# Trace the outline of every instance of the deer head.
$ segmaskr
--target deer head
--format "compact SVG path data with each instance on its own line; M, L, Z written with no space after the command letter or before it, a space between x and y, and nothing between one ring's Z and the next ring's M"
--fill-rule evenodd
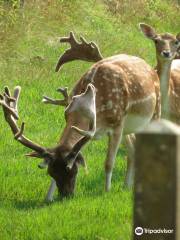
M140 28L141 30L147 38L151 39L155 44L157 57L159 61L164 62L172 61L176 56L178 54L178 50L180 46L180 33L179 33L175 36L169 33L161 34L156 33L155 29L148 25L143 23L140 23Z
M20 129L17 124L18 117L18 101L21 89L19 86L14 89L14 93L12 97L8 87L5 87L4 95L0 95L0 105L2 105L3 110L5 119L9 125L11 129L15 139L25 146L33 150L34 151L26 155L26 156L45 159L43 160L48 166L48 172L51 177L55 179L57 186L62 197L71 195L74 193L76 178L78 171L79 166L81 165L85 166L85 162L83 157L80 151L84 145L88 142L93 135L95 130L96 115L95 104L95 89L93 85L89 84L85 92L80 95L73 97L65 112L65 115L68 127L71 131L75 131L79 136L79 137L75 144L72 146L71 141L67 144L62 144L60 143L56 146L52 148L47 148L39 145L28 139L24 134L24 129L25 125L23 122ZM88 122L90 128L86 131L75 126L68 126L71 122L68 122L72 117L75 113L77 115L81 110L81 116L84 116ZM61 89L61 93L62 91L64 94L64 90ZM87 102L89 104L82 104Z

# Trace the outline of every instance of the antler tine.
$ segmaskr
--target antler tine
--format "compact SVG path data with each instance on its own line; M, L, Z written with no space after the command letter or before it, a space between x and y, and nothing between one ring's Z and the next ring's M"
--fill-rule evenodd
M16 100L14 106L15 109L17 109L18 102L21 90L21 87L20 86L16 86L14 90L13 98Z
M4 89L4 99L7 105L6 108L9 108L9 110L16 120L18 119L18 114L17 105L19 96L21 91L21 87L19 86L17 86L15 87L13 97L11 97L11 94L9 88L6 86ZM13 108L13 112L12 110Z
M66 100L68 104L69 95L68 97L68 88L67 87L63 88L61 87L57 89L57 92L59 92L64 96L64 100Z
M11 95L10 90L7 85L6 87L5 85L4 89L4 93L8 95L10 98Z
M19 86L14 89L14 97L13 97L15 100L11 106L11 102L8 102L6 98L6 94L10 99L11 97L10 92L8 88L6 86L5 91L5 96L1 95L0 96L0 105L2 105L5 118L6 121L9 125L11 129L15 139L17 140L25 146L39 153L40 154L44 154L47 152L46 148L42 147L39 145L33 142L27 138L23 135L25 123L23 122L20 128L18 126L16 122L17 118L18 120L17 111L17 105L21 89Z
M64 88L58 88L57 91L61 93L64 97L64 99L60 100L62 99L54 99L47 96L43 96L43 98L42 102L46 104L51 104L56 105L67 106L69 101L68 90L68 88L66 87Z
M74 33L71 31L69 37L64 37L60 38L60 42L63 43L68 43L72 46L74 46L78 44L78 42L75 37Z
M18 120L18 116L16 112L8 105L10 102L8 104L8 100L5 96L1 95L0 96L0 105L2 105L3 109L6 109L5 115L5 119L6 119L8 114L13 116L14 118L14 119Z
M100 58L102 59L103 58L100 52L99 48L95 42L92 42L90 43L91 45L96 51L100 53Z
M68 43L70 44L70 48L66 50L63 54L59 59L55 69L56 73L61 67L61 66L67 62L69 62L75 60L83 60L91 62L95 62L103 59L102 54L101 54L99 49L96 44L92 42L88 43L85 39L85 38L81 36L80 38L80 42L77 41L73 32L70 32L70 36L68 37L62 37L60 40L61 43Z
M83 130L75 126L70 127L73 129L83 136L90 137L88 138L93 138L94 135L96 130L96 118L94 115L94 117L90 123L90 129L89 131Z
M87 44L87 45L92 43L88 43L83 36L80 36L80 40L82 43L83 44Z
M15 102L15 98L11 97L6 93L4 93L4 95L7 100L7 101L11 102Z
M3 96L4 94L4 99L7 104L10 105L11 102L15 102L15 100L12 96L11 98L11 94L9 88L7 86L4 88L4 92Z
M20 93L21 91L21 87L20 86L16 86L14 89L13 97L8 96L10 97L8 97L9 99L10 104L8 105L12 106L12 107L15 111L17 114L18 116L18 111L17 107ZM9 89L9 93L10 95L10 91Z

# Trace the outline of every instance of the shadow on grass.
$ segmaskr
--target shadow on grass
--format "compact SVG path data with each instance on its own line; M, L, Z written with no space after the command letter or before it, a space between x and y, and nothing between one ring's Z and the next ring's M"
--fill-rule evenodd
M7 205L9 209L9 205L18 210L26 211L30 210L34 210L46 207L56 202L61 202L59 197L56 197L53 202L46 202L45 200L33 199L26 199L22 200L16 199L4 199L6 200L1 199L0 202L0 207L2 207L6 208Z
M20 200L14 199L13 201L13 205L16 209L21 210L30 210L42 208L46 206L46 203L41 201L28 199L26 200Z
M78 182L81 181L78 185L79 185L77 190L78 192L80 188L82 192L83 193L78 194L77 192L77 195L81 195L91 197L89 196L96 197L101 196L105 191L105 174L103 169L99 170L101 171L97 171L97 174L93 174L91 177L89 173L86 177L79 179L78 178ZM122 167L123 164L121 164L121 167L114 168L112 179L112 190L116 188L116 192L118 188L121 191L130 191L124 187L125 173L125 167ZM117 160L124 161L124 159L123 159L119 159Z
M7 207L8 209L10 205L11 207L21 211L37 210L40 209L45 208L54 204L55 203L62 204L66 202L70 201L76 196L67 197L62 199L59 195L60 194L54 196L54 200L52 202L48 202L44 199L45 200L39 199L26 199L22 200L18 199L0 199L0 207L6 208Z

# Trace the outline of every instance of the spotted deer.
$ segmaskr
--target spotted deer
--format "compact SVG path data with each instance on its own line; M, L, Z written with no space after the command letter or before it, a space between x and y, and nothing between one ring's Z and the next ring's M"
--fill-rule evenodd
M52 200L52 194L55 188L55 181L57 185L62 196L63 197L73 193L74 190L77 172L80 165L86 167L84 159L80 151L83 145L91 139L95 133L96 125L95 100L95 96L96 94L94 86L92 84L88 84L85 91L81 94L73 97L71 102L65 112L65 117L68 124L64 130L63 135L59 143L55 147L49 148L44 147L34 142L27 138L24 134L25 123L23 122L19 128L17 121L19 119L18 110L18 101L21 90L20 86L15 87L13 96L11 94L9 88L5 86L4 93L0 95L0 104L3 109L5 119L11 129L15 139L28 148L32 149L34 151L25 155L29 157L43 158L44 162L39 165L40 168L44 167L44 165L48 165L48 171L49 175L53 177L54 180L51 185L47 196L47 200ZM79 125L79 116L78 112L81 112L81 121ZM66 90L61 89L61 91L66 97ZM77 127L80 126L88 131L81 129ZM66 101L64 98L63 102ZM84 101L86 104L84 105Z
M80 43L76 43L72 34L68 40L71 44L71 48L67 50L60 60L60 67L63 63L62 58L73 60L78 57L73 55L80 46L81 50L81 58L84 51L84 58L88 55L84 49L90 48L99 61L90 68L80 79L75 85L70 95L67 94L67 89L58 89L64 96L64 100L56 100L45 96L43 100L45 103L65 106L65 116L66 124L59 142L54 148L46 148L34 143L26 138L23 134L24 130L24 124L19 128L16 121L18 117L17 112L17 104L20 88L15 88L14 97L11 96L7 87L3 96L2 94L0 103L3 107L4 115L16 139L27 147L35 150L27 156L45 159L44 162L40 167L42 167L45 162L48 166L48 173L53 179L47 195L47 200L52 200L53 193L57 184L61 196L68 196L74 193L76 177L78 172L78 167L80 163L85 166L85 161L80 151L84 145L92 139L96 140L107 134L108 138L107 155L105 161L105 190L109 191L111 187L111 181L113 168L117 151L123 135L135 133L146 126L150 122L153 117L159 117L160 113L159 86L158 76L155 70L148 65L143 59L133 56L122 54L100 60L101 57L97 46L91 43L87 43L83 38ZM133 164L130 164L131 174L133 170Z
M162 117L167 118L175 123L180 124L180 61L179 57L180 43L180 32L175 36L171 34L167 33L160 34L156 33L155 29L148 25L141 22L140 27L141 31L143 32L145 36L154 42L156 50L156 55L157 63L156 70L158 74L160 81L161 100L162 110Z
M63 38L63 42L70 43L71 47L61 56L56 67L56 71L58 71L64 63L78 59L80 60L95 61L99 60L76 84L70 96L70 100L74 94L80 94L88 83L90 83L94 85L97 91L96 100L96 132L93 139L97 139L104 135L108 135L109 141L107 155L105 163L106 181L106 190L109 191L111 184L111 176L115 158L121 139L122 131L124 135L134 133L144 127L153 117L157 119L160 115L160 108L159 85L157 74L145 61L139 58L122 54L109 58L103 59L98 47L93 43L88 43L83 39L82 43L78 43L72 32L68 38ZM132 179L133 171L133 161L131 160L128 164L128 172L127 180ZM55 100L44 96L44 103L57 104L59 100ZM132 154L132 144L133 138L127 137L130 153ZM88 52L84 50L84 46L93 48ZM98 49L97 57L92 56Z
M168 118L173 121L179 124L180 120L180 106L179 108L180 93L178 92L180 88L179 83L180 85L180 34L177 34L177 37L167 33L163 34L157 34L155 30L150 26L146 25L148 24L141 23L140 27L145 36L149 38L154 41L156 47L157 65L156 70L158 74L161 84L162 105L163 111L163 115L161 116ZM132 176L131 171L132 167L128 167L132 165L134 148L133 143L135 140L135 136L131 135L126 137L127 148L129 153L127 174L126 175L126 179L125 183L127 187L132 185ZM92 58L86 51L86 58L80 58L76 49L76 54L72 55L76 59L86 60L89 58L90 62L91 61L96 58ZM68 57L66 52L66 62L74 60L74 59ZM56 71L59 70L59 66L57 63ZM70 42L68 38L66 38L66 42ZM58 63L61 63L61 59L64 57L61 57ZM171 111L167 111L169 105ZM101 53L100 56L103 58ZM67 52L70 53L70 51Z

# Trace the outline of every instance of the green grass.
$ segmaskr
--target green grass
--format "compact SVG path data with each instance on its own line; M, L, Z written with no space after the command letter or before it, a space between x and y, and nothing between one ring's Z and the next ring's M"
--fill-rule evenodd
M43 1L26 5L24 11L6 9L3 13L0 7L1 28L0 33L0 90L7 84L12 90L15 85L22 85L22 93L19 103L20 121L26 121L25 134L33 140L46 146L52 146L57 143L64 126L64 108L49 106L41 104L42 95L46 94L50 96L59 97L55 90L60 86L67 86L71 89L73 85L88 68L90 64L78 61L65 65L60 73L54 73L54 67L59 56L67 46L61 46L58 41L59 36L67 35L70 30L76 31L77 35L83 34L88 40L95 40L99 45L104 57L120 53L126 53L144 57L150 64L155 65L155 59L153 45L141 35L138 29L138 23L143 21L154 25L161 31L178 32L180 23L178 16L179 9L169 1L144 1L148 4L134 8L138 11L131 15L128 11L127 5L123 14L122 8L115 12L106 1L93 0L83 1L65 1L51 0L48 4ZM123 183L126 165L124 158L125 151L122 145L118 153L112 181L112 190L108 193L104 193L104 171L103 166L106 150L106 139L90 143L83 151L88 165L89 173L87 177L81 168L77 183L76 194L74 198L62 202L58 201L58 194L56 194L54 203L50 204L45 203L44 199L50 180L46 172L37 168L38 160L25 158L24 155L28 150L15 141L3 117L2 111L0 111L0 190L0 239L5 240L36 240L41 239L64 240L130 240L132 225L132 192L127 190L123 189ZM41 57L43 61L36 59L37 55Z

